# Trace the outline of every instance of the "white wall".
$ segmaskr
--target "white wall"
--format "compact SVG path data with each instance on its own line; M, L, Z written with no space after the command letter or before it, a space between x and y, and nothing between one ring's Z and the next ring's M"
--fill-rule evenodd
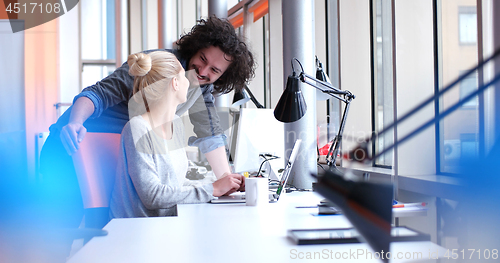
M147 40L147 46L144 48L149 50L152 49L158 49L158 0L147 0L146 4L147 8L147 19L146 17L147 23L147 30L146 34Z
M264 62L264 57L265 53L264 46L264 35L263 24L264 18L261 18L250 26L249 38L246 41L250 50L253 52L255 62L257 63L257 67L255 71L255 76L253 80L249 83L249 88L260 103L264 106L264 89L265 85L264 80L265 80L264 71L265 67ZM249 108L256 108L252 102L249 102L245 105Z
M397 110L398 118L432 95L434 91L433 49L432 0L424 0L417 1L409 0L397 0L396 5L396 60ZM435 173L435 129L431 127L403 144L398 149L398 167L400 175L422 175ZM434 116L434 108L432 104L398 126L398 140Z
M282 23L281 4L281 0L269 0L270 41L270 59L269 63L270 67L270 79L271 93L270 95L271 107L274 108L279 100L284 89L285 81L283 77L283 56L282 29Z
M131 54L143 51L142 42L142 32L141 23L142 25L141 16L141 0L129 0L129 8L128 8L130 16L129 15L130 23L129 22L130 28L129 30L130 34L129 43L130 50L129 50Z
M357 142L349 139L349 137L364 138L371 135L371 76L370 53L370 37L369 2L364 0L340 0L340 59L341 65L340 80L341 89L351 91L356 97L351 104L344 132L343 149L344 152L352 148Z
M80 70L80 46L79 23L79 4L67 13L58 18L59 36L58 34L59 50L59 90L59 102L66 103L72 103L75 96L81 91Z
M327 73L326 65L327 61L327 57L326 52L327 48L326 43L326 9L324 0L315 0L315 37L315 54L323 64L323 70ZM326 122L326 104L327 104L326 100L320 100L322 101L317 101L316 106L317 113L316 115L318 125ZM317 100L320 96L317 94ZM315 88L313 87L306 87L309 88ZM320 92L317 93L322 94Z
M182 0L184 1L179 1L180 18L179 20L181 32L178 33L183 34L189 32L191 29L196 23L197 18L196 15L197 6L196 5L197 0Z
M26 137L27 129L26 124L25 95L25 63L24 59L25 53L24 47L25 39L25 31L21 31L16 33L12 33L11 23L15 23L18 28L25 28L23 19L10 22L8 19L0 19L0 46L1 50L0 71L0 91L3 95L0 99L0 111L3 115L0 119L0 154L2 165L2 179L7 181L14 178L18 178L27 179L23 176L34 174L34 171L27 171L33 168L29 160L33 153L26 150L27 146Z
M105 7L106 1L87 1L83 4L78 4L81 10L81 14L85 17L85 23L81 23L81 32L82 36L88 36L84 39L82 39L82 48L81 53L83 59L104 59L103 46L102 44L104 35L103 19L103 11ZM65 43L67 37L70 42L75 41L70 39L69 40L69 36L63 36ZM64 15L58 18L62 20L60 21L66 20L66 15ZM72 13L77 8L75 7L68 13ZM79 29L75 26L75 33L77 33Z

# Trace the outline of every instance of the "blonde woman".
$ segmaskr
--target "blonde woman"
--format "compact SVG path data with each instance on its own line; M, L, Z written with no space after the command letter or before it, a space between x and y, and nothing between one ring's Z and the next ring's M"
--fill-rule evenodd
M215 197L234 192L239 189L242 182L241 176L236 174L230 174L213 183L201 184L193 184L185 178L188 166L187 157L185 151L185 139L182 120L175 115L177 106L185 102L190 83L181 64L173 54L165 51L157 51L146 54L142 53L133 54L128 57L129 74L134 76L133 90L134 94L129 104L129 112L132 104L141 105L144 109L142 114L132 117L122 130L121 145L121 153L117 175L110 205L110 214L112 218L125 217L176 216L176 205L182 203L196 203L207 202Z

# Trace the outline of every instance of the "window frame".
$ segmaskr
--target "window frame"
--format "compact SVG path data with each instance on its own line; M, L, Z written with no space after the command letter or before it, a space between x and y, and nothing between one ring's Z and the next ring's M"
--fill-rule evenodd
M106 10L100 12L105 12L106 20L106 24L101 26L106 30L102 37L107 39L103 40L105 47L101 47L106 49L106 56L109 58L99 59L84 59L82 46L83 36L82 27L85 18L82 14L82 6L78 4L79 12L79 20L80 48L80 79L79 81L80 91L84 89L83 81L84 67L89 66L99 66L103 67L103 70L109 67L119 68L121 66L123 53L122 46L123 41L122 36L123 35L122 28L122 18L123 20L122 12L128 9L123 5L124 1L122 0L107 0L102 2L102 6L106 5ZM113 36L113 41L110 42L112 55L111 58L108 54L110 49L108 44L109 32L110 29L114 29ZM114 17L112 21L107 19L107 14L113 13ZM112 3L112 8L115 9L111 12L107 7L107 3ZM104 77L108 76L105 73Z

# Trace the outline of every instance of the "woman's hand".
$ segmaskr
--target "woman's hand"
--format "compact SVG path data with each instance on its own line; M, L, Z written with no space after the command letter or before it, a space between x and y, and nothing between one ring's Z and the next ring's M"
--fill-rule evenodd
M217 197L224 195L228 195L234 192L235 192L243 187L244 190L244 178L242 175L238 174L229 174L229 173L224 176L212 184L214 189L213 195Z

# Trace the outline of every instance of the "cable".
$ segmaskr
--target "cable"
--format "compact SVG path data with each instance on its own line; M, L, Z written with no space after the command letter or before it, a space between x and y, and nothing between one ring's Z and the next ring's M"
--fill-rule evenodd
M268 161L273 160L278 158L280 157L268 154L259 154L259 156L265 159L261 164L258 171L257 176L258 177L264 177L261 174L261 170L263 165L265 164L263 163L270 162ZM272 157L269 159L267 159L266 156L268 157Z
M306 189L298 188L295 186L291 184L286 184L290 186L287 188L286 189L286 193L289 193L295 191L301 191L299 192L308 191L312 191L312 189Z
M318 163L317 162L317 166L319 166L325 173L326 171L322 164Z

